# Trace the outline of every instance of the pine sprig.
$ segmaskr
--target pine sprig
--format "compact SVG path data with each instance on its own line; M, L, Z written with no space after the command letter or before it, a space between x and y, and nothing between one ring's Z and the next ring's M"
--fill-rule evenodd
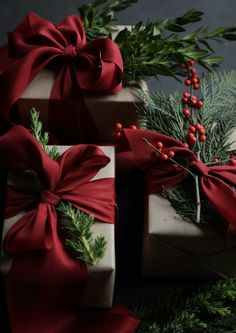
M236 279L228 279L224 280L220 280L214 283L196 288L192 286L169 287L169 288L160 290L149 298L143 300L139 305L135 307L134 312L142 319L142 323L138 331L138 333L201 333L214 333L218 332L223 333L228 332L232 333L235 332L236 314L235 300L236 298Z
M100 235L93 240L91 227L94 223L94 217L83 212L73 207L68 203L61 202L56 206L56 210L59 214L59 228L65 233L66 237L65 244L73 256L73 257L78 258L91 265L96 265L99 260L104 257L107 245L107 241L103 235ZM44 149L52 159L57 160L60 156L59 152L56 146L53 146L50 150L47 146L49 138L48 133L43 133L43 128L39 112L35 108L31 108L31 132Z
M86 214L78 209L76 209L68 203L60 202L56 210L60 213L62 219L60 225L60 229L65 232L68 237L66 241L66 245L70 251L72 251L73 255L78 258L91 265L96 265L99 260L104 256L106 249L107 245L107 241L103 235L99 236L93 241L91 228L94 223L94 216Z

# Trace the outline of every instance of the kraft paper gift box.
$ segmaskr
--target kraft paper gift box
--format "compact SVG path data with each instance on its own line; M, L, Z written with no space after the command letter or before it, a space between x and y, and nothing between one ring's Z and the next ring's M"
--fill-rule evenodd
M143 90L148 90L147 83L144 81L139 81L122 88L122 90L117 94L110 94L82 93L83 100L97 128L100 141L95 143L113 143L114 140L112 134L115 123L119 122L122 123L123 127L129 127L134 124L141 128L142 124L136 110L144 106L145 102L140 95L137 86ZM49 100L51 92L55 79L55 74L52 70L43 69L29 85L25 92L15 105L15 111L17 111L17 119L19 123L27 127L30 127L30 110L33 106L39 111L44 130L50 132L49 125L49 120L50 116L49 111ZM59 128L59 133L65 131L67 126L71 126L71 122L68 122L69 117L74 117L73 109L73 105L68 102L59 101L63 106L64 115L62 128ZM113 33L113 38L115 35L126 26L118 26L118 31ZM70 133L70 138L78 137L78 133ZM63 144L68 144L68 142L63 142ZM126 27L130 29L131 25Z
M142 258L142 271L144 275L173 278L194 279L209 279L223 277L236 277L236 230L229 226L226 230L218 229L210 226L199 224L194 224L185 220L177 213L168 200L157 194L151 194L148 197L146 214Z
M106 308L112 306L114 284L115 278L115 254L114 231L114 224L110 224L96 221L92 227L92 231L95 238L98 235L103 234L107 241L107 246L104 257L94 266L87 265L88 274L86 286L83 292L83 294L80 300L80 304L82 308ZM98 179L114 177L114 148L110 146L100 147L110 159L110 163L97 173L93 180ZM33 183L35 189L38 183L36 178L30 172L20 177L11 175L8 176L8 183L17 186L21 188L27 186ZM6 278L11 267L12 259L5 254L1 246L0 270ZM4 221L3 225L2 242L8 230L24 213L22 213L10 219ZM59 146L58 149L61 154L69 148L69 146Z

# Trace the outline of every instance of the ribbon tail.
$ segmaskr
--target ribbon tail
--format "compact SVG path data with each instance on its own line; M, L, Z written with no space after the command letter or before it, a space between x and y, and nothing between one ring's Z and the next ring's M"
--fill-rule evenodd
M75 88L77 85L75 78L70 66L66 65L59 72L56 78L51 94L49 102L49 132L55 135L59 142L62 144L72 145L85 142L90 143L99 142L100 137L94 120L86 104L82 95L82 92ZM65 115L65 109L66 111L66 118Z
M212 204L217 211L221 214L226 221L236 227L236 216L235 212L236 194L235 190L220 179L213 176L208 177L204 175L201 180L201 184L204 192L208 199Z

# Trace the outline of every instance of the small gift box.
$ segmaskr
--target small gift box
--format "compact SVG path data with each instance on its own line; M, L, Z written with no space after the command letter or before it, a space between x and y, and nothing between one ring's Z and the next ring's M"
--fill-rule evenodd
M95 222L92 226L92 231L94 239L98 235L103 235L107 241L106 251L104 257L94 266L86 264L86 268L87 272L86 277L86 282L83 291L78 300L79 307L86 308L90 307L104 308L111 307L112 305L115 274L115 260L114 237L114 221L109 221L109 223L102 223L101 221L95 220ZM39 189L41 185L38 180L38 178L32 171L26 171L20 174L15 174L9 173L8 178L8 185L12 185L19 189L26 189L26 193L30 193ZM104 146L100 149L110 158L110 162L106 166L99 170L97 174L89 181L93 182L94 181L108 178L110 180L114 178L114 148L109 146ZM2 246L1 252L1 258L0 269L7 281L9 270L10 272L14 260L5 253ZM21 211L19 214L10 218L4 220L3 226L2 245L7 233L26 213ZM71 147L67 146L59 146L58 150L60 154L65 152ZM110 196L114 196L114 184L110 182ZM114 216L114 211L110 214ZM96 203L96 198L94 202L94 206Z
M194 224L185 220L177 213L168 200L157 194L148 195L144 229L142 261L142 271L144 275L173 278L194 279L206 279L228 277L236 277L236 271L235 260L236 256L236 230L229 225L226 231L212 226L200 224Z

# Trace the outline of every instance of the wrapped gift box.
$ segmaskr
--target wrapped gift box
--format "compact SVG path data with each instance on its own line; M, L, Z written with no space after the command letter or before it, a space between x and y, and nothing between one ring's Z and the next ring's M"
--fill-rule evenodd
M152 194L148 196L145 223L142 262L142 271L144 275L174 278L193 279L207 279L223 277L236 277L236 266L235 262L236 256L236 231L229 226L226 231L202 224L195 224L187 221L178 215L168 200L157 194Z
M111 224L95 221L92 229L94 237L97 235L103 234L107 241L107 248L104 257L94 266L87 265L88 273L87 283L80 301L81 307L86 308L91 307L106 308L112 306L113 293L115 276L115 255L114 232L114 224ZM97 173L93 180L98 179L114 177L114 147L105 146L104 147L100 147L111 160L109 164ZM34 188L37 187L37 181L32 174L27 172L24 176L19 177L11 175L8 176L8 182L22 188L22 186L30 186ZM7 257L2 248L1 251L0 270L7 279L7 274L11 268L12 260L11 258ZM4 221L3 227L2 242L9 228L25 213L22 213L10 219ZM61 146L57 148L61 154L70 147L68 146Z
M144 81L134 82L127 87L123 87L121 91L117 94L101 94L89 92L83 94L83 99L92 117L97 128L100 141L95 143L113 143L112 133L115 123L120 122L124 127L128 127L133 124L141 128L142 124L137 113L137 108L143 107L145 103L138 92L137 87L147 91L147 83ZM26 127L30 127L30 109L34 106L40 113L45 131L50 131L50 121L57 113L49 114L49 100L51 92L55 79L55 74L52 70L43 69L39 74L30 84L24 94L18 101L15 106L17 113L17 121ZM61 132L65 142L59 142L64 144L79 143L72 141L79 136L77 132L79 127L76 123L80 120L75 119L74 123L69 120L74 118L76 113L73 109L73 102L69 101L53 101L53 109L57 109L57 102L64 106L59 111L63 110L63 122L57 128L60 137ZM126 26L118 26L118 31L112 34L114 38L120 29L121 30ZM65 129L70 127L70 131L65 134ZM127 26L128 30L132 27Z

